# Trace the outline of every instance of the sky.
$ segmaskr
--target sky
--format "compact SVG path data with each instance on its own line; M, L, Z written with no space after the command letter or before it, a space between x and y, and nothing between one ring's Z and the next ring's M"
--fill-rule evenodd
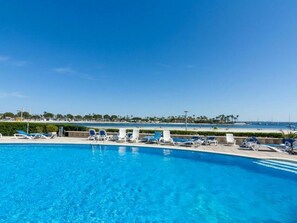
M141 116L160 116L183 115L186 109L189 115L214 117L221 114L239 115L239 120L297 121L297 1L293 0L216 0L188 0L184 1L166 0L153 0L149 1L137 0L111 0L107 1L93 0L58 0L30 0L26 1L0 0L0 113L10 111L15 113L22 108L35 114L46 112L65 114L69 113L82 115L92 113Z

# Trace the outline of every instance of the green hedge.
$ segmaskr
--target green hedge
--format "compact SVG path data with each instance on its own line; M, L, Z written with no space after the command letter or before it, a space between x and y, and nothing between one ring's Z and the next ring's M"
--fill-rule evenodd
M41 132L47 133L47 125L54 125L58 127L62 126L64 129L64 131L88 131L89 128L83 126L71 124L62 124L42 123L29 123L29 133ZM11 136L16 133L17 130L21 130L26 131L27 127L27 123L23 122L0 122L0 132L4 136ZM219 136L225 136L226 132L210 131L191 131L175 130L171 130L171 134L182 135L201 135L208 136L212 135ZM283 138L282 133L262 133L254 132L256 133L244 132L228 132L233 134L235 136L249 137L251 136L262 137L279 138ZM156 131L154 130L141 129L140 132L141 133L153 134ZM106 129L107 132L116 133L120 130L117 129ZM127 132L132 132L132 129L127 129ZM98 130L101 128L93 128ZM158 130L161 131L163 130Z
M77 126L70 124L60 124L40 123L29 123L29 133L33 133L40 132L46 133L47 131L47 126L52 125L53 125L58 127L63 126L64 130L67 131L87 131L87 128L83 126ZM13 136L16 132L17 130L21 130L26 131L27 129L27 123L23 122L0 122L0 134L1 132L3 136Z

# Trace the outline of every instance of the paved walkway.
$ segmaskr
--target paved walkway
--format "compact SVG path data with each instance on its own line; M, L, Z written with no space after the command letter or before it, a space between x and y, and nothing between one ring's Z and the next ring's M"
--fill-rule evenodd
M120 143L109 141L101 142L103 141L96 142L87 140L86 138L57 137L53 139L16 139L13 137L2 137L0 140L0 147L2 143L42 143L65 144L91 144L112 145L116 145L131 146L129 145L138 146L142 146L156 148L183 149L182 150L196 151L217 153L224 154L247 157L263 159L277 159L293 161L297 162L297 155L292 155L285 153L280 152L276 152L262 145L258 151L243 149L238 146L229 146L221 145L213 146L215 145L209 146L205 146L203 145L196 148L192 147L188 147L176 146L152 144L138 143Z

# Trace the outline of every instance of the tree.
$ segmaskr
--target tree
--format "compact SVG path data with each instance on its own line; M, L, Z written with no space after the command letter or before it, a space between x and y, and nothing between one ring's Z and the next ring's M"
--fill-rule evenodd
M98 114L93 114L93 119L97 121L101 120L102 119L102 115Z
M226 117L225 115L225 119L224 122L226 123L230 123L230 121L231 115L227 115Z
M87 121L88 121L92 120L93 116L89 114L87 115L86 115L82 118Z
M25 119L28 119L32 116L28 113L30 112L24 112L26 111L22 112L18 112L16 116L18 117L22 117L21 116Z
M234 117L234 121L237 122L239 117L239 115L237 115Z
M105 121L108 120L110 120L110 116L107 114L106 113L103 117Z
M138 117L134 117L130 120L133 122L139 122L143 119L139 117Z
M16 116L11 112L5 112L3 115L4 118L13 118Z
M43 115L43 117L47 119L51 119L54 118L54 114L52 113L47 112L45 111Z
M66 118L71 120L75 117L71 114L68 114L67 113Z
M61 114L57 114L56 117L59 121L60 120L64 119L64 115Z
M81 121L82 120L82 116L81 115L77 115L73 117L76 119L74 120Z
M38 120L42 117L39 115L33 115L32 114L31 119L36 120Z
M111 121L116 121L118 118L118 116L116 115L111 115L110 117Z

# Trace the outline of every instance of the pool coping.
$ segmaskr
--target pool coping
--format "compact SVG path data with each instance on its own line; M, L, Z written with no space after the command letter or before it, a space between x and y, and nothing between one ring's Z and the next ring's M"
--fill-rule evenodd
M208 146L190 147L186 147L175 145L161 144L157 144L135 143L125 142L103 141L91 141L84 138L80 138L60 137L53 139L17 139L9 137L2 137L0 140L0 145L3 144L51 144L86 145L104 145L127 146L133 146L150 148L155 149L167 149L188 151L197 152L205 152L209 153L227 155L243 157L258 159L270 159L288 161L293 162L297 162L297 156L284 153L275 152L267 150L268 151L256 151L244 149L240 149L240 147L231 145L227 146L222 144L215 146L214 145Z

